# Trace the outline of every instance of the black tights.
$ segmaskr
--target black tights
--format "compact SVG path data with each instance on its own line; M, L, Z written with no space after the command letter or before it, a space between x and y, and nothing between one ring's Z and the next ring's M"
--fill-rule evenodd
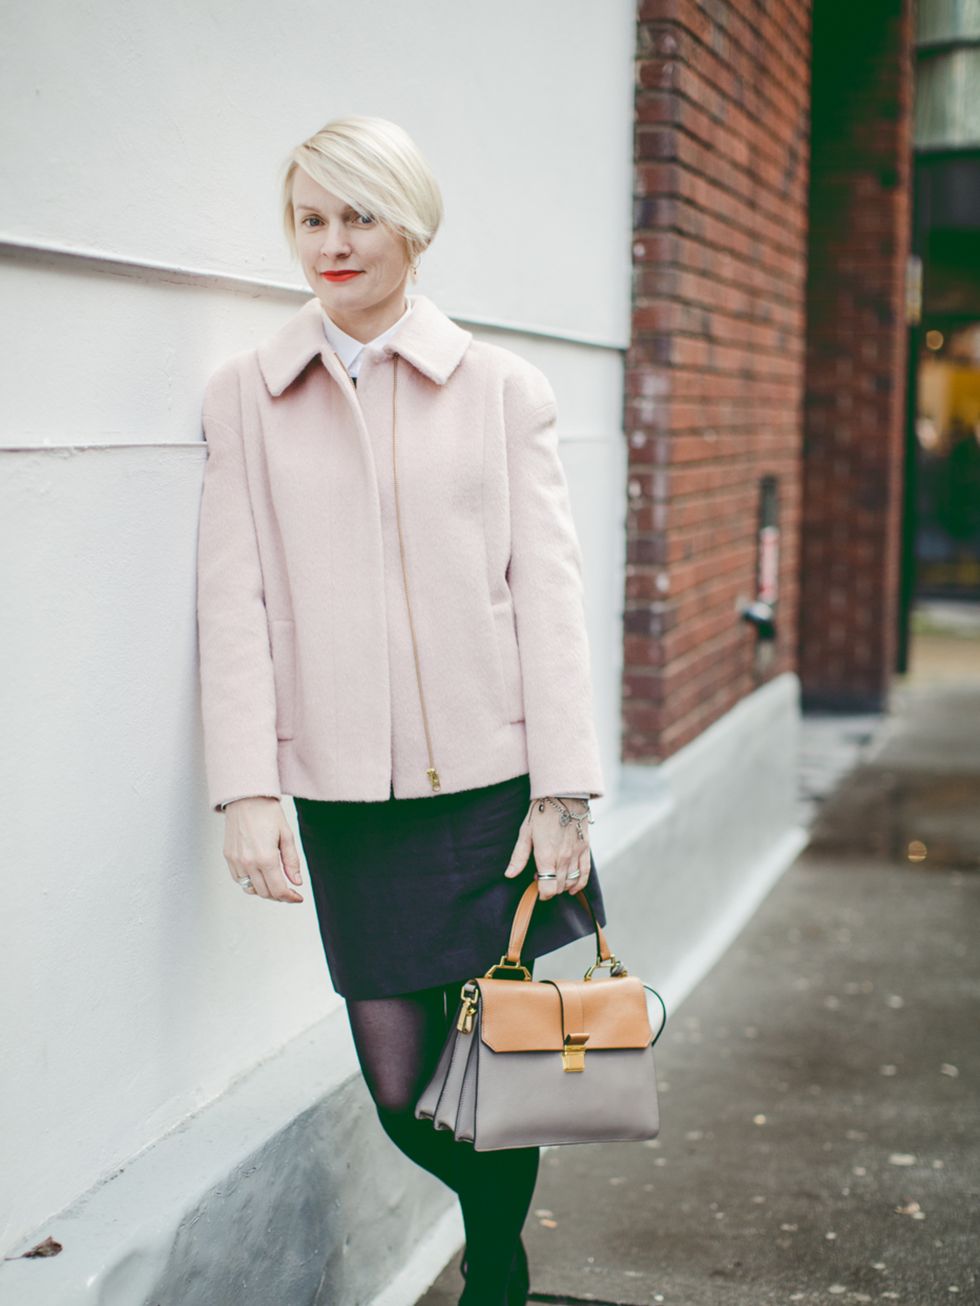
M401 1151L456 1192L462 1211L466 1240L467 1286L464 1301L502 1303L511 1263L528 1211L537 1178L540 1150L536 1147L477 1152L469 1142L457 1142L451 1131L435 1129L432 1121L413 1117L415 1103L431 1077L456 1012L462 981L391 997L347 1001L348 1016L360 1065L384 1130Z

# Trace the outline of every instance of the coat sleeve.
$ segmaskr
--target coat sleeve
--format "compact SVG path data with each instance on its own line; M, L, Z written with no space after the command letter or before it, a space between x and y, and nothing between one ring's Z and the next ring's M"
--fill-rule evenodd
M512 546L506 575L513 599L523 686L531 797L577 791L599 798L604 792L594 714L590 655L585 616L581 551L573 520L567 483L558 450L557 407L551 386L541 372L525 364L526 369L508 381L505 414Z
M211 809L220 812L222 804L244 795L280 796L277 750L275 689L262 577L241 436L222 397L231 380L225 372L212 378L204 398L203 427L208 450L200 508L197 559L197 618L205 765Z

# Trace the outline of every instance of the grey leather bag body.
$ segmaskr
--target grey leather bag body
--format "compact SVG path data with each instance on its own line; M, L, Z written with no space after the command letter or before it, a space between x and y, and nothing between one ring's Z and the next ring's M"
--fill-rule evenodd
M485 975L463 983L455 1021L432 1077L415 1105L415 1118L431 1119L436 1129L452 1130L457 1140L472 1142L475 1150L653 1138L659 1133L660 1120L653 1047L666 1022L666 1007L658 992L631 975L611 952L584 892L574 895L591 916L596 936L596 960L581 980L534 980L519 958L538 893L536 881L524 892L516 910L507 953ZM609 978L594 980L594 971L608 965Z

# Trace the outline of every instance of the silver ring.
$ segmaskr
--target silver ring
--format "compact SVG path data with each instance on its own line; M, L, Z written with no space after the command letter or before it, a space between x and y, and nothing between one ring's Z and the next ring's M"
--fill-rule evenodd
M557 879L557 873L541 872L536 872L536 879Z
M253 887L251 878L248 876L237 879L237 882L242 889L246 892Z
M570 880L576 879L580 877L581 872L577 870L573 872L568 872L566 878Z

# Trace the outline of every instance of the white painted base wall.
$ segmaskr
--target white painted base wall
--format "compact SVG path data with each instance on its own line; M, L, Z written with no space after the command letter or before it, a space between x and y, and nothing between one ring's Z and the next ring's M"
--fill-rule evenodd
M287 152L335 115L378 114L403 124L431 162L445 198L445 222L423 259L418 289L481 335L520 350L546 370L559 398L562 446L585 558L598 730L610 794L618 780L627 436L622 430L623 359L630 330L635 0L503 0L464 12L455 0L346 6L241 0L146 2L8 0L0 59L0 103L12 125L0 161L0 548L4 561L5 639L0 670L5 877L0 920L0 1252L8 1253L82 1193L124 1196L119 1221L86 1241L92 1262L79 1263L80 1241L48 1262L0 1263L0 1283L24 1270L32 1283L95 1273L88 1297L134 1301L115 1276L154 1277L174 1244L194 1248L193 1233L239 1203L257 1220L248 1182L214 1202L206 1194L233 1169L238 1143L206 1174L183 1168L142 1224L127 1193L138 1168L211 1120L249 1078L344 1010L329 984L311 900L289 910L247 898L231 884L222 855L223 822L208 813L203 785L194 611L194 555L204 460L199 408L206 379L220 362L275 330L308 294L281 230L279 183ZM332 1142L323 1191L345 1191L341 1173L347 1136ZM291 1157L288 1111L270 1131L275 1159ZM261 1134L243 1134L242 1155L271 1155ZM301 1086L311 1106L326 1090L313 1080ZM363 1210L356 1188L341 1199Z
M223 0L205 5L10 0L0 99L17 128L0 163L0 390L0 532L8 638L0 683L6 871L0 927L2 1118L0 1133L0 1251L14 1256L50 1233L65 1246L55 1258L0 1261L1 1306L408 1305L440 1267L462 1231L445 1189L405 1159L382 1132L357 1068L342 1002L330 989L309 894L300 911L254 902L231 886L221 854L222 825L204 803L194 623L194 552L204 458L199 409L205 379L221 360L263 338L294 309L302 282L279 233L277 178L286 150L336 113L377 113L404 123L431 160L446 198L446 224L423 260L420 290L481 335L516 348L548 373L559 399L562 450L583 549L597 719L607 788L593 832L618 951L675 1005L791 856L793 683L776 681L659 771L619 767L628 431L622 431L623 358L631 322L634 0L503 0L465 13L451 0L415 7L388 0L352 8ZM549 959L559 974L584 970L588 944Z
M0 1263L0 1306L265 1306L276 1300L295 1306L411 1306L462 1241L462 1224L449 1191L402 1156L383 1132L359 1072L342 1006L296 1038L57 1217L45 1221L9 1253L17 1254L49 1234L65 1245L59 1257ZM616 954L663 993L671 1019L685 996L724 950L807 840L795 821L795 771L799 717L797 678L786 674L760 689L660 768L625 767L623 788L591 832L608 911L607 937ZM536 977L580 975L593 957L590 940L584 938L538 962Z

